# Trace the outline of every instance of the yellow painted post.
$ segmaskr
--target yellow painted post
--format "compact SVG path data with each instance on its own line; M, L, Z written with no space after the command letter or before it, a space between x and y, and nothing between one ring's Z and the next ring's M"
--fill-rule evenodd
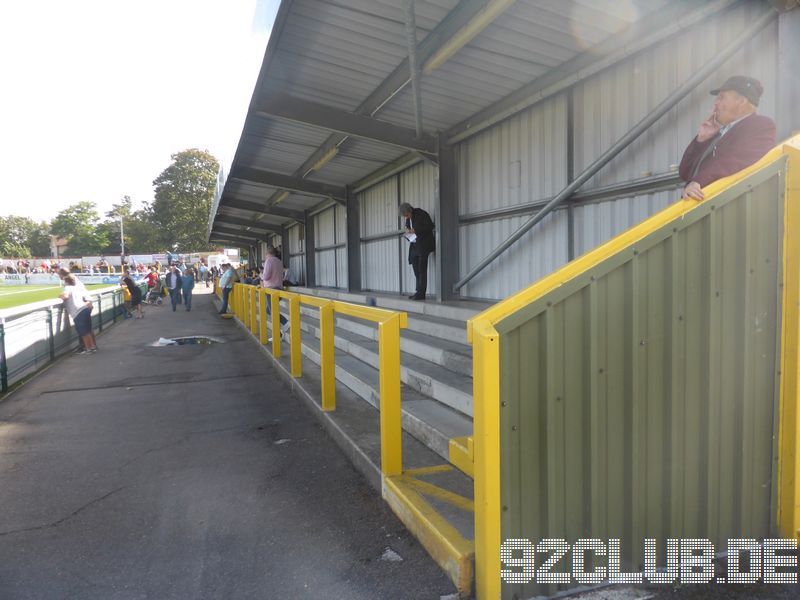
M336 407L335 384L334 315L334 303L330 302L320 308L320 338L322 401L321 407L323 411L334 411Z
M244 305L244 313L245 325L247 329L251 329L251 318L252 314L251 309L251 300L250 289L251 289L249 285L243 285Z
M381 468L384 476L400 475L402 471L402 428L400 376L400 315L394 315L379 324L379 373L381 452Z
M480 600L499 599L501 594L500 563L500 456L499 408L500 402L500 370L499 335L489 321L473 321L472 332L473 356L474 434L474 482L476 598Z
M262 288L258 290L259 301L258 305L259 315L259 340L262 345L266 345L268 342L268 337L267 314L266 309L268 298L266 290Z
M248 287L249 294L250 316L250 330L254 335L258 334L258 328L257 288L253 286Z
M293 377L300 377L302 374L302 357L300 315L300 295L293 294L289 299L290 317L291 355L291 373Z
M234 283L229 298L229 309L234 315L237 319L239 316L238 310L239 304L238 298L239 288L239 284Z
M271 293L272 346L273 356L277 358L281 357L280 314L280 299L279 292L276 290Z
M783 282L781 349L780 404L779 422L778 527L781 538L800 538L800 434L800 343L800 315L798 311L800 300L800 136L796 136L783 149L789 156L785 181L783 260Z

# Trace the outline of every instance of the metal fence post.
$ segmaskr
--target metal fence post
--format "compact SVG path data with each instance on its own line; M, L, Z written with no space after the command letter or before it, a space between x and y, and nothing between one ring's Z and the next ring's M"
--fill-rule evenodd
M101 296L97 296L99 324L99 331L102 332L103 330L103 319L102 302L102 298Z
M379 324L379 365L381 452L381 468L384 476L393 476L402 474L402 430L400 360L400 315L395 315Z
M116 324L117 314L117 295L115 291L113 294L112 292L112 322Z
M265 289L258 289L258 296L259 300L258 304L259 318L259 340L262 345L266 345L268 341L267 312L266 310L268 299L268 295Z
M55 361L55 344L53 326L53 310L51 306L47 310L48 341L50 361Z
M5 320L0 318L0 387L2 392L6 392L8 389L8 372L6 355L5 344Z
M302 374L302 358L301 335L300 312L300 299L299 295L294 295L289 298L290 312L290 329L291 351L291 373L293 377L300 377Z
M320 343L321 365L322 393L321 407L323 411L331 411L335 409L336 405L335 374L334 315L334 303L330 302L319 309L320 319Z
M271 295L271 303L272 341L272 348L273 356L277 358L282 357L281 348L280 305L280 295L276 292Z

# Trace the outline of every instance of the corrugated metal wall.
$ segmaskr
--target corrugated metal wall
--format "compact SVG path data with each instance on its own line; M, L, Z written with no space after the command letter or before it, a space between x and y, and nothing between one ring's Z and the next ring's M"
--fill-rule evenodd
M532 202L555 195L567 182L567 109L566 96L562 95L513 117L461 144L458 151L460 214L465 215ZM564 213L558 213L547 219L463 289L461 294L471 297L497 299L511 294L563 264L567 259L567 221ZM503 241L528 218L519 216L460 226L460 274L466 273Z
M362 241L361 249L362 261L362 287L366 290L392 292L400 292L400 244L399 233L400 223L397 210L399 205L398 183L396 177L392 177L366 190L358 195L361 212L361 234L362 238L392 234L385 238Z
M340 205L334 205L314 216L316 286L347 288L346 223L346 208Z
M573 88L573 122L574 174L578 174L746 26L754 18L764 12L760 3L746 2L705 22L702 36L691 30L598 74ZM566 92L531 108L458 145L460 214L464 216L490 210L549 199L567 185L568 145L568 105ZM758 112L774 117L776 109L777 22L768 26L720 69L717 76L688 96L582 188L583 192L601 186L630 181L651 174L668 172L679 163L684 149L695 134L699 123L709 114L713 101L707 90L732 74L750 74L762 80L765 90ZM466 297L497 299L510 295L564 264L569 256L568 216L559 214L538 225L501 258L461 290ZM679 192L661 192L577 207L573 210L574 256L582 254L678 198ZM460 269L463 276L526 218L516 217L473 223L461 226Z
M301 284L305 284L306 280L304 234L304 225L297 224L287 229L289 244L289 248L284 250L284 260L288 252L289 277L290 281Z
M400 233L403 223L398 214L398 206L404 202L427 211L436 223L436 205L437 168L427 163L420 163L358 194L361 209L362 263L362 287L367 290L409 294L415 292L415 280L412 267L408 264L408 244L401 238ZM435 294L437 289L437 277L435 261L432 256L429 260L428 281L428 295ZM378 239L363 239L378 235Z
M501 463L502 539L622 539L623 571L642 571L644 538L659 540L659 566L664 566L664 541L668 538L708 538L722 551L728 538L761 538L775 535L775 426L778 407L783 225L783 159L656 231L634 247L626 248L495 325L500 335L501 391ZM526 597L556 590L521 584L503 586L503 598Z

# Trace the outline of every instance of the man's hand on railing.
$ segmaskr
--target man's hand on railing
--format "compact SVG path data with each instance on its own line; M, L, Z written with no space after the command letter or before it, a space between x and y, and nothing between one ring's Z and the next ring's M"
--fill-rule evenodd
M683 190L682 198L689 198L694 199L699 201L705 198L702 188L699 183L693 181L688 183Z

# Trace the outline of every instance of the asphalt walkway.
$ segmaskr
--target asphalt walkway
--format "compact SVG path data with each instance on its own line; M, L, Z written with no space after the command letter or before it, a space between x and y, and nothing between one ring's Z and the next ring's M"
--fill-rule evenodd
M0 600L35 599L256 599L289 598L373 599L435 599L454 593L453 585L278 378L235 323L219 319L205 290L198 290L192 312L167 307L147 308L145 319L124 321L98 337L98 354L66 357L0 403ZM224 344L149 348L159 337L205 335L222 337Z

